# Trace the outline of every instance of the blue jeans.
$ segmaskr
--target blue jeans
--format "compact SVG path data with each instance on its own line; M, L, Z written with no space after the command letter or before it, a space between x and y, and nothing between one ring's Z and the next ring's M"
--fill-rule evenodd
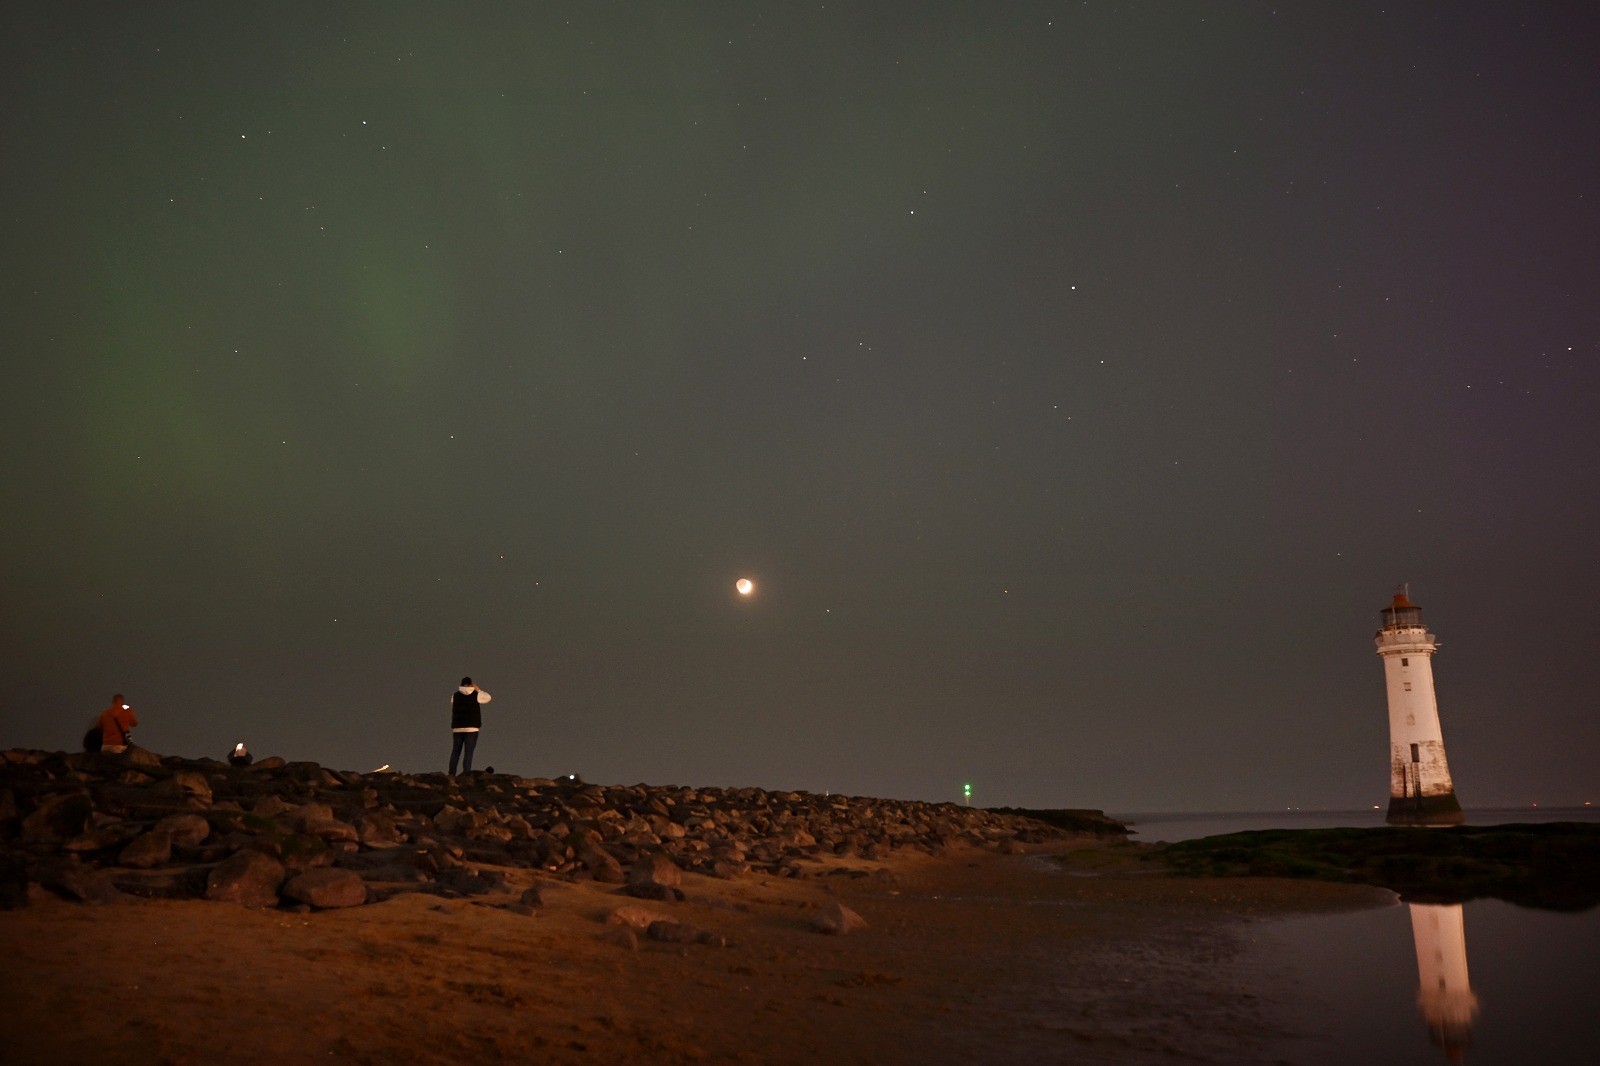
M473 756L478 737L478 731L470 732L452 732L453 739L448 771L451 776L455 776L458 759L464 755L462 762L463 772L471 773Z

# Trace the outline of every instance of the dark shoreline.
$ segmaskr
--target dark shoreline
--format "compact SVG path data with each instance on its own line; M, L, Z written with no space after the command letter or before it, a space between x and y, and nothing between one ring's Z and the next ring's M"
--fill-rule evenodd
M1585 822L1549 822L1421 828L1405 827L1255 830L1150 846L1143 857L1178 875L1220 877L1267 876L1369 884L1395 891L1407 902L1458 903L1493 897L1524 907L1577 912L1600 905L1600 824Z

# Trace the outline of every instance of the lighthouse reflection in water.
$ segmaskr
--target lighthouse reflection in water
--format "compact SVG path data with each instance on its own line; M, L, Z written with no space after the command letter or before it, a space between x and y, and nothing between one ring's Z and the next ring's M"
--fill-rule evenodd
M1460 1062L1471 1041L1471 1031L1480 1003L1470 987L1466 950L1462 904L1409 903L1419 978L1418 1005L1434 1044L1441 1047L1450 1062Z

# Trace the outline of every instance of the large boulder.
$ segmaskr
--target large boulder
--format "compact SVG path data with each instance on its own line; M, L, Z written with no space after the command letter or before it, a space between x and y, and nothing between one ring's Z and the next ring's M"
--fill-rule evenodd
M166 780L154 786L149 790L154 794L184 798L193 798L208 806L212 801L212 791L204 774L191 770L177 770Z
M659 919L650 923L646 931L648 937L652 940L669 943L694 943L698 941L702 931L690 924L664 919Z
M622 926L638 931L646 931L653 922L667 920L665 916L642 906L626 905L613 910L606 919L606 924Z
M305 833L330 843L344 842L359 843L360 835L356 827L338 819L330 818L325 820L313 822L308 821L305 825Z
M356 826L360 843L369 848L381 848L397 846L405 843L407 839L397 827L393 819L387 815L375 812L361 816Z
M250 907L266 907L278 905L278 888L283 884L286 874L283 864L259 851L247 849L240 851L217 865L208 877L206 895L208 899L233 902Z
M332 808L329 804L317 802L309 802L295 809L287 814L288 822L304 831L308 831L310 826L331 821L335 818Z
M580 856L580 860L596 882L608 884L624 884L626 876L618 860L603 848L597 845L590 845Z
M280 860L288 870L298 872L329 866L333 863L334 853L321 838L312 835L292 833L258 838L250 843L251 848L262 851Z
M194 814L176 814L160 819L155 825L154 829L169 833L173 845L184 847L197 847L211 835L211 825L205 818Z
M629 871L628 878L629 885L646 885L674 888L682 884L682 871L668 854L661 851L651 851L641 856Z
M285 897L319 908L329 909L358 906L366 902L367 890L363 879L352 871L338 868L317 868L297 875L289 879L281 891Z
M84 833L94 812L92 802L88 794L83 792L67 792L50 796L41 801L37 808L21 821L21 839L23 843L53 843L76 837Z
M441 872L438 876L440 883L456 889L470 895L481 894L498 891L507 887L507 882L503 873L495 869L462 867ZM485 887L480 889L478 883Z
M117 859L118 865L142 869L148 869L167 864L171 859L173 836L169 831L156 829L139 836L123 848Z
M60 849L65 852L87 854L126 844L142 832L137 825L124 822L112 822L92 828L83 834L61 844Z
M468 809L460 809L447 804L433 817L434 825L441 833L458 834L479 828L485 824L484 816L479 811Z
M135 745L129 745L126 750L119 755L112 756L120 759L124 762L136 766L157 767L161 766L161 757L153 752Z
M76 856L42 862L34 871L34 878L41 884L66 898L95 903L115 902L129 898L114 886L108 873L79 862Z
M867 923L859 914L837 902L833 902L824 906L813 918L810 924L812 929L821 933L833 935L844 935L854 931L867 928Z
M276 794L270 793L259 798L251 809L252 813L263 817L270 818L299 809Z

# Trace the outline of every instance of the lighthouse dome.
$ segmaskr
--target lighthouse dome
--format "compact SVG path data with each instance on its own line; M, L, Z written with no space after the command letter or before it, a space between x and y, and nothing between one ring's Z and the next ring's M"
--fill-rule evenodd
M1423 627L1421 608L1411 602L1406 591L1402 590L1395 593L1392 604L1382 609L1383 629Z

